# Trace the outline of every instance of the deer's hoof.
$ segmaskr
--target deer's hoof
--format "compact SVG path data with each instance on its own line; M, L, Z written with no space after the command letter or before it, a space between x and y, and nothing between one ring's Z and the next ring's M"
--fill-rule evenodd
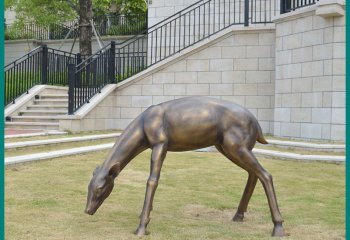
M274 227L272 234L273 237L284 237L285 235L284 230L282 224L283 223L276 223L275 222Z
M134 233L136 233L134 234L140 237L144 236L148 234L150 234L146 232L146 228L142 227L138 227Z
M237 222L242 222L244 218L244 213L239 213L237 211L232 220L232 221Z

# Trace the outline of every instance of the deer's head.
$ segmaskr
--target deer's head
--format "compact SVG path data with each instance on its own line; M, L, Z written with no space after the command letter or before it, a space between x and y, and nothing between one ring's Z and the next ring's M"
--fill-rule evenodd
M88 191L87 202L85 212L86 213L90 215L93 215L101 205L105 199L109 196L113 189L114 185L114 180L117 175L118 175L119 171L119 165L116 166L107 171L99 167L97 167L93 173L93 176L90 182L88 187Z

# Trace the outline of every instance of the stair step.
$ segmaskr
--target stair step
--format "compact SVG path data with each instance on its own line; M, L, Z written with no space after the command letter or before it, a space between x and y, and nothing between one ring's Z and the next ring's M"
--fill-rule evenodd
M46 122L54 123L58 123L58 122L61 117L59 116L12 116L11 118L11 122L33 122L31 123L42 122L44 120Z
M61 105L66 104L68 107L68 99L42 99L44 100L40 99L35 99L34 101L34 105Z
M64 110L68 111L68 104L63 104L51 105L45 104L42 104L38 105L29 105L27 106L27 110Z
M44 100L50 100L54 99L57 100L64 99L68 99L68 94L41 94L43 95L39 95L39 99Z
M40 130L58 130L59 128L59 123L45 122L6 122L5 125L6 127L14 129L23 129Z
M56 110L58 109L49 110L45 109L47 110L24 110L19 113L19 116L45 116L62 115L67 115L67 110L60 110L62 109Z

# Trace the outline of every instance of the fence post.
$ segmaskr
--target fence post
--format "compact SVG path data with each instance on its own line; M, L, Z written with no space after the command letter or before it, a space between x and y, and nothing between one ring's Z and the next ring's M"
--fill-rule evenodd
M249 26L249 0L245 0L244 3L244 26Z
M291 0L280 0L280 14L283 14L289 12L291 9Z
M44 85L48 83L47 75L48 71L48 50L47 45L42 45L42 61L41 63L42 69L41 69L42 84L44 84Z
M76 83L75 86L80 88L81 86L81 73L80 71L77 75ZM81 54L79 53L77 53L77 57L76 66L78 66L82 61Z
M75 73L76 67L74 63L69 63L68 66L68 82L69 86L68 93L68 113L69 115L73 115L74 113L74 95L75 77Z
M112 83L116 83L116 79L115 62L115 55L116 51L115 46L115 41L111 41L111 45L109 58L108 63L109 61L108 70L109 82Z

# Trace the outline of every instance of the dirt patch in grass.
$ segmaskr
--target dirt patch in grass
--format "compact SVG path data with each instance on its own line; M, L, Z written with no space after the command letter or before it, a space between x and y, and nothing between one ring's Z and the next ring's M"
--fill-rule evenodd
M214 221L220 223L225 223L231 220L233 216L233 212L232 209L222 209L210 208L202 205L196 204L187 204L183 209L183 214L188 217L198 218L202 218L210 221Z

